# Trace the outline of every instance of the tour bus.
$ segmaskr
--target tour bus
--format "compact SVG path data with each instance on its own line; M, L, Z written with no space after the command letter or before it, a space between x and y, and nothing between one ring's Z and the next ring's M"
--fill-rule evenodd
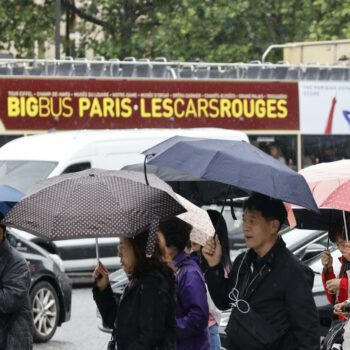
M61 60L0 60L0 145L20 136L56 130L158 128L208 128L213 127L245 131L251 143L268 152L296 170L311 164L350 157L350 104L348 96L350 90L349 66L333 65L299 64L260 62L246 63L170 62L163 58L158 58L153 61L128 58L124 60L111 59L94 61L65 59Z

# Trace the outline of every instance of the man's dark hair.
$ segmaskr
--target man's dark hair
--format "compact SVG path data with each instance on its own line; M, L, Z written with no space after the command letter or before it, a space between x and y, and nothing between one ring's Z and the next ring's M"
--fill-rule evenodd
M192 229L192 226L186 222L176 217L167 220L160 223L159 226L160 231L163 233L166 243L167 247L175 246L178 251L182 252L186 246L188 242L190 237L190 233Z
M285 207L282 201L259 193L254 193L245 201L243 209L256 210L260 212L262 216L266 219L271 220L275 219L279 221L280 227L286 221L287 217L287 212Z

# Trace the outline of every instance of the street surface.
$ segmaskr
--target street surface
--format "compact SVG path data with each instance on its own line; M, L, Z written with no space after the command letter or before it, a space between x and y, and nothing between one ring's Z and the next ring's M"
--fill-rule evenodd
M98 322L96 315L96 306L92 296L91 287L74 287L72 297L72 310L71 319L60 327L58 327L54 336L48 343L34 344L34 350L79 350L83 349L96 350L106 350L110 335L102 332L97 328Z

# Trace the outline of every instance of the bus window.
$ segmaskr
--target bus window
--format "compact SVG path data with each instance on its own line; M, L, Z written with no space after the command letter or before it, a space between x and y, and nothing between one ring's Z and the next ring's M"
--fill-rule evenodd
M315 164L325 162L329 162L344 159L350 159L350 140L349 135L302 135L302 168Z
M297 170L297 135L248 135L251 143L252 144L279 160L294 170Z

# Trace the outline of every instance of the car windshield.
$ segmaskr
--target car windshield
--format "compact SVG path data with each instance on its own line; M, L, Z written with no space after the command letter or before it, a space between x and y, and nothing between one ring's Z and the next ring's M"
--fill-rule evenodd
M287 229L280 231L280 235L281 235L288 248L294 247L299 243L304 242L308 242L314 238L318 237L326 231L299 229L295 228L293 229Z
M40 161L0 161L0 185L9 185L26 194L32 186L38 181L48 177L53 170L56 166L58 162Z

